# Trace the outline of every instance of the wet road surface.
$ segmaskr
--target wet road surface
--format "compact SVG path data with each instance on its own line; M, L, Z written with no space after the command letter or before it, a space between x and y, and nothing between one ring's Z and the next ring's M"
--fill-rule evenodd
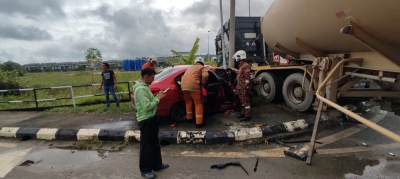
M137 122L133 114L112 115L108 114L64 114L37 112L0 112L0 127L11 127L50 128L97 129L110 129L133 130L138 130ZM210 130L225 130L230 129L229 125L233 125L237 128L252 127L256 124L266 125L267 124L272 125L290 121L312 117L315 117L315 113L306 114L302 113L297 113L290 110L284 105L278 104L269 104L267 105L259 106L252 108L252 122L248 125L242 126L236 117L237 113L236 112L213 114L209 114L204 118L208 125L203 129ZM161 119L161 130L196 130L194 125L183 123L178 124L174 127L171 127L172 121L165 119Z
M271 142L267 145L263 143L242 145L238 144L206 146L202 145L171 145L162 147L163 161L170 164L170 168L156 173L158 178L183 179L200 179L204 178L211 179L252 178L256 179L261 178L322 178L326 179L335 178L400 178L400 145L368 128L363 127L363 125L345 123L328 129L321 129L317 139L324 144L317 145L318 154L314 156L311 167L307 165L302 161L283 155L284 147ZM139 144L133 144L125 145L121 143L109 142L103 144L99 150L95 150L98 143L91 144L94 150L90 151L80 151L75 147L84 144L76 142L34 141L20 141L5 139L0 139L0 178L14 179L35 178L51 179L66 178L110 179L135 178L141 178L138 165ZM372 120L398 134L400 133L400 117L395 116L391 113L376 113L369 116ZM248 172L249 176L239 167L231 166L221 170L210 169L211 165L229 162L239 161ZM257 158L259 156L258 172L252 172ZM22 163L29 160L33 163L26 166L18 166ZM308 139L311 137L307 135L291 140ZM364 147L363 143L369 144Z

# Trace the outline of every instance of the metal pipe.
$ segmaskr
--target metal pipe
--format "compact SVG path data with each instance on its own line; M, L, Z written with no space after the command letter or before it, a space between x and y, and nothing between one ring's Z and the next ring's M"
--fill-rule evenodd
M70 89L71 93L71 97L73 104L74 107L76 107L75 97L73 88L71 85Z
M221 30L222 46L222 51L221 55L222 53L223 63L223 68L226 69L226 65L225 52L225 47L224 34L223 15L222 4L222 0L220 0L220 14L221 26Z
M34 97L36 110L38 111L38 103L37 98L36 89L33 89Z
M348 74L352 76L355 76L363 78L367 78L380 81L388 82L392 83L396 83L397 81L397 79L395 78L385 77L381 77L373 75L363 74L357 73L345 72L346 76Z
M321 95L321 87L326 85L329 80L340 67L343 63L347 62L351 62L362 61L362 59L347 59L340 61L328 75L318 88L318 89L316 93L317 98L328 105L342 112L360 122L378 132L399 143L400 143L400 136L366 119L350 111L327 99L322 96Z

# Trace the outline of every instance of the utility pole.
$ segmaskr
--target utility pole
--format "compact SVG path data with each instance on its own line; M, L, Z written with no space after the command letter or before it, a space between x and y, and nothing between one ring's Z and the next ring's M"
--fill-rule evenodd
M231 0L230 3L230 15L229 26L230 24L229 31L229 58L228 56L229 62L229 67L232 68L234 67L234 61L232 58L235 52L235 0Z
M249 18L250 16L250 0L249 1Z
M209 56L209 36L210 30L208 30L208 53L207 53Z
M221 26L221 30L222 46L222 54L223 64L223 68L226 69L226 65L225 50L225 44L224 35L225 31L224 33L223 18L222 4L222 0L220 0L220 14Z

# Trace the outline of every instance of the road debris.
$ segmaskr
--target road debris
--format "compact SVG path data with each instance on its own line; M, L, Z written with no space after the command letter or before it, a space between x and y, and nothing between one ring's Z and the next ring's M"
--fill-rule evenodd
M365 146L369 146L367 143L363 142L362 145Z
M230 126L231 131L232 130L236 130L238 128L235 126Z
M257 156L256 161L256 163L254 168L254 172L256 172L258 167L259 158Z
M26 161L20 164L20 166L29 166L35 163L33 162L35 161L27 160Z
M284 153L285 156L290 156L297 159L304 161L307 159L308 153L308 152L310 149L309 145L300 144L295 147L291 147L289 150L285 150ZM316 150L314 150L313 153L316 153Z
M231 162L223 164L219 164L213 165L212 164L211 169L217 168L218 169L223 169L227 167L228 166L239 166L245 171L247 175L249 175L247 171L241 164L239 161L235 161L237 162Z
M391 152L389 152L389 155L394 156L396 155Z
M268 126L268 124L255 124L255 128L256 127Z
M228 114L236 111L232 110L228 110L224 112L224 114Z
M243 126L247 126L251 124L251 122L240 122L240 125Z

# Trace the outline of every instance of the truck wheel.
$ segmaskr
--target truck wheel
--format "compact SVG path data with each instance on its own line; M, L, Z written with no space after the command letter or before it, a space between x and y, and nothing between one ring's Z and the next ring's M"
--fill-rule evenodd
M267 102L277 101L281 98L281 94L280 91L282 91L282 81L273 74L268 72L264 72L259 75L262 79L259 86L258 85L257 91L258 95L263 97L265 98Z
M299 112L303 112L309 110L312 105L314 98L314 97L313 93L307 92L302 89L302 86L303 74L299 73L295 73L290 75L285 79L285 80L283 84L283 97L286 103L291 109ZM306 78L305 81L305 86L309 86L310 84L310 79Z
M182 101L177 103L171 108L170 113L170 119L175 122L178 123L185 122L186 120L186 115L185 102Z

